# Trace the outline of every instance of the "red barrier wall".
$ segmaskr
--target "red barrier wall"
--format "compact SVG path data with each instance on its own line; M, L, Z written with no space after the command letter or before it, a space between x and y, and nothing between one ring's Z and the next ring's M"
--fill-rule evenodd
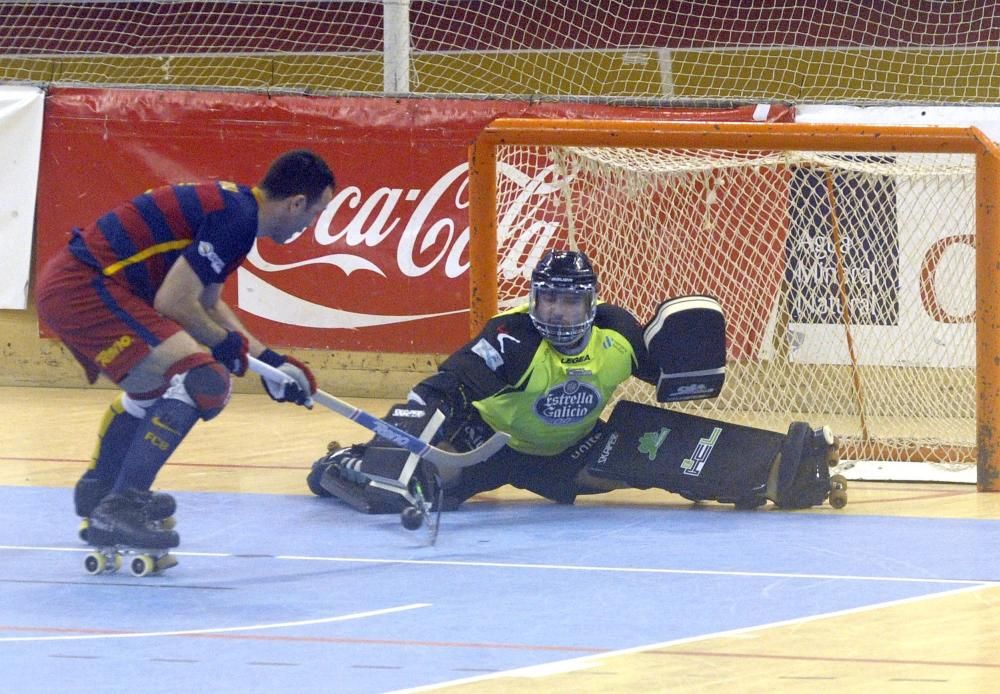
M468 282L467 145L484 125L497 116L631 117L694 120L751 120L754 109L656 109L573 104L529 105L521 102L419 99L272 97L252 94L82 89L52 89L47 99L39 186L36 262L41 263L68 239L70 228L89 223L109 208L148 188L168 182L213 178L257 183L272 158L289 149L307 147L326 157L337 177L337 195L316 226L283 248L264 240L224 294L254 334L274 346L388 352L446 353L460 345L467 337ZM769 120L791 119L789 109L772 106Z

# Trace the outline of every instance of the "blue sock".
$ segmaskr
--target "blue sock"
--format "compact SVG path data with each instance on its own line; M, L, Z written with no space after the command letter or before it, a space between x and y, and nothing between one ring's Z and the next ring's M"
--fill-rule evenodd
M90 466L85 474L86 477L103 480L110 484L114 482L120 470L122 461L142 420L128 412L123 405L124 394L119 394L102 418L98 432L98 440L92 454Z
M148 409L133 437L114 485L112 493L120 493L128 488L145 491L150 489L159 471L200 417L196 408L179 400L171 398L161 398Z

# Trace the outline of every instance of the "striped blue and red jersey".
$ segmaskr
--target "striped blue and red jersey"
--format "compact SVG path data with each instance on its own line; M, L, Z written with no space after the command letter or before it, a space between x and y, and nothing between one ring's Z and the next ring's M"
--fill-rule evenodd
M69 250L77 259L108 277L129 287L135 294L151 304L169 269L182 255L205 285L220 283L239 266L253 247L258 227L258 202L253 188L228 182L212 182L196 184L175 184L152 189L113 209L85 228L73 230Z

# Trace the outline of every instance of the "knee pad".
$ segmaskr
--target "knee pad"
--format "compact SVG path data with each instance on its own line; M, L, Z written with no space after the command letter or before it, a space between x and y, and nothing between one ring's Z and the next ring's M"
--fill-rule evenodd
M196 409L201 419L208 421L218 415L229 401L231 393L231 381L229 372L218 361L207 364L202 364L184 372L171 377L170 386L163 397L183 401Z
M432 441L440 427L440 418L435 418L436 409L419 403L415 401L408 401L407 403L395 404L389 410L383 420L414 436L422 437L423 440ZM393 445L391 441L387 441L376 436L373 440L373 444L382 446Z

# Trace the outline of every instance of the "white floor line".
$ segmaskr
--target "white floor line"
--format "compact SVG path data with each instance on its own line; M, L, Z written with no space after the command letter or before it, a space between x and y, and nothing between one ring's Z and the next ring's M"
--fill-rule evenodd
M427 603L415 603L402 606L316 619L244 626L151 632L131 632L100 634L89 634L46 636L0 637L0 642L63 641L105 639L142 638L172 636L185 636L267 630L321 624L353 620L423 608L432 606Z
M884 608L914 603L992 587L991 583L926 595L906 598L853 608L748 627L683 638L597 654L588 655L534 666L530 666L416 687L390 691L385 694L416 694L420 692L434 691L440 688L498 679L505 677L535 678L581 670L601 665L605 659L652 650L657 650L719 638L732 637L760 631L866 612Z
M542 570L597 572L707 576L783 578L817 580L873 581L880 582L922 583L978 586L1000 584L1000 582L986 579L944 579L924 577L863 576L855 575L795 573L787 572L734 571L714 570L628 567L573 565L436 560L381 559L377 558L290 556L282 555L275 558L285 560L341 562L350 563L395 564Z
M745 571L671 568L599 566L585 565L443 560L421 559L346 557L297 555L257 556L256 558L286 561L329 562L340 563L375 564L515 569L553 571L599 572L627 574L675 575L822 580L859 581L895 583L911 583L970 586L1000 585L1000 580L893 576L873 576L841 574ZM14 545L0 545L0 551L38 551L71 552L92 551L85 547L76 548ZM237 553L170 552L179 556L199 557L244 558Z
M0 550L23 551L73 552L77 553L82 552L88 553L94 551L95 548L89 546L69 547L34 546L12 545L0 545ZM192 552L175 551L171 550L171 554L181 557L233 557L238 555L230 553Z

